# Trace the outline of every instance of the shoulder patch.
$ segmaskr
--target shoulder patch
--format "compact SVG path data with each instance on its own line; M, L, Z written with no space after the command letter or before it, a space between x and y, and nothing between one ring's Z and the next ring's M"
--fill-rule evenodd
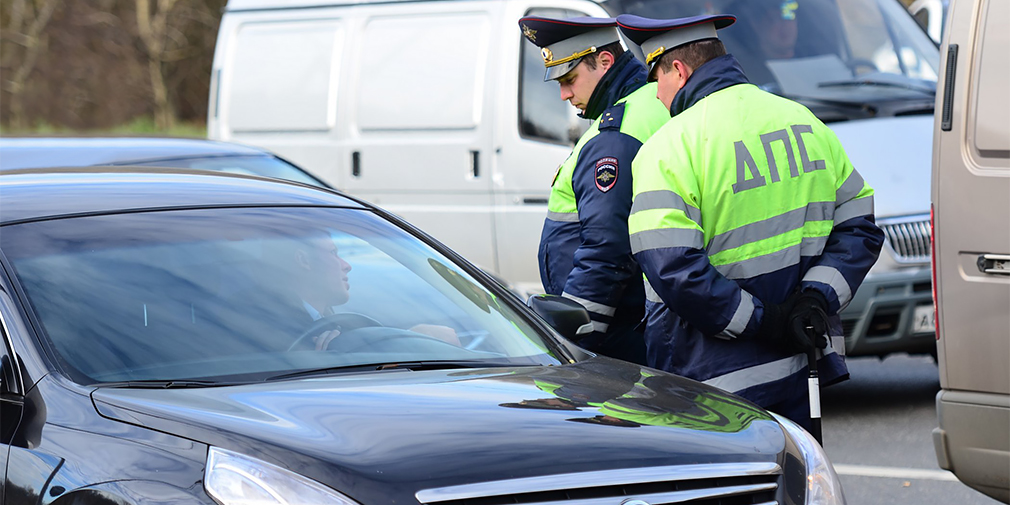
M596 187L602 192L607 192L615 186L618 175L618 160L613 157L605 157L598 160L595 167L595 177Z
M611 129L620 130L626 105L623 102L606 109L600 118L599 130L604 130Z
M553 187L556 183L564 164L562 162L557 168L555 174L553 178L550 186L553 188Z

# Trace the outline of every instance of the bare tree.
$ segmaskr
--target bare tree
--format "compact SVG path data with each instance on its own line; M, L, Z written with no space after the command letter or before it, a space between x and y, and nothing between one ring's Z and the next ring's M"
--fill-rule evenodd
M177 0L155 0L156 4L153 13L151 7L151 0L136 0L137 29L148 59L148 68L151 84L155 108L154 114L156 126L161 129L169 129L175 121L175 114L168 96L168 90L162 66L170 50L175 48L169 46L172 42L169 36L168 15L175 5Z
M34 69L40 53L45 46L48 38L44 31L55 10L63 3L58 0L15 0L8 5L9 9L5 16L7 21L0 34L3 45L0 55L4 72L3 89L9 93L8 104L10 115L9 124L15 128L25 127L25 117L22 97L28 78Z
M40 126L76 130L104 129L133 124L146 129L142 118L154 116L158 131L167 131L176 121L202 122L205 118L215 40L225 0L0 0L0 122L14 132Z
M214 50L220 20L226 0L180 0L169 19L169 36L175 43L175 49L167 52L165 57L167 73L166 81L177 118L191 118L195 116L203 120L206 116L206 108Z

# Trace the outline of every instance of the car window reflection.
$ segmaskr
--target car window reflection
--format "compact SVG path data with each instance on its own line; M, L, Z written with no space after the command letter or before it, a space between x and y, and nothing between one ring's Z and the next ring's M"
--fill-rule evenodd
M289 371L397 361L476 360L557 363L542 336L467 273L429 247L365 210L307 208L303 209L219 209L100 216L24 224L5 228L5 248L53 347L78 381L87 382L211 378L266 377Z

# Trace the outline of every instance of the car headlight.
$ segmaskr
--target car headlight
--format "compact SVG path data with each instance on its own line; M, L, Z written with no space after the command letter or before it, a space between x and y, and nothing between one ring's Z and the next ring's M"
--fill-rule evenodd
M212 446L209 450L204 479L204 485L207 492L220 505L318 505L323 504L346 505L359 505L355 501L317 482L290 471L257 459Z
M806 471L806 486L804 503L808 505L845 505L845 500L840 482L831 464L821 446L807 431L792 421L782 416L771 413L784 428L802 454Z

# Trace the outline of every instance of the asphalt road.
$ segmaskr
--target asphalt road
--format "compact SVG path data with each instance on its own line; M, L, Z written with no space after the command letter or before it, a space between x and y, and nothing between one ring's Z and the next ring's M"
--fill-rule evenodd
M848 505L883 505L904 504L927 505L987 505L1000 503L960 483L951 473L938 469L930 432L936 425L935 397L940 388L937 366L929 356L892 355L882 361L875 358L849 358L850 381L823 389L822 404L824 446L839 475Z

